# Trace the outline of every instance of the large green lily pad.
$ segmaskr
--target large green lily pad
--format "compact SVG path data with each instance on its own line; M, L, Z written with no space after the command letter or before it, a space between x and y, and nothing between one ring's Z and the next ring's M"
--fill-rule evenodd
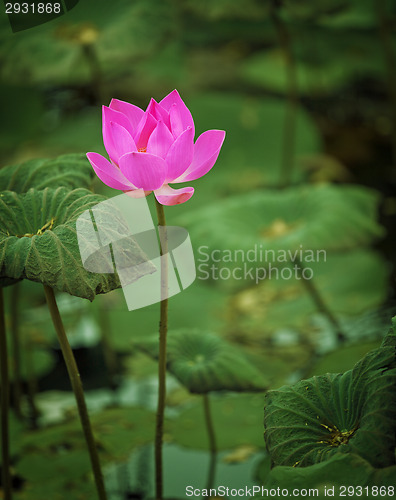
M273 465L300 466L308 466L328 459L338 453L354 453L365 459L374 467L386 467L395 464L395 443L394 422L396 415L396 396L394 388L396 381L396 361L394 345L373 350L369 353L350 370L344 373L322 375L303 380L293 386L285 386L275 391L269 391L266 396L264 419L266 445L271 457Z
M86 271L82 265L76 231L76 219L85 211L90 209L106 199L85 189L70 190L64 187L56 189L47 189L40 191L32 189L22 195L11 191L5 191L0 194L0 278L26 279L42 283L60 291L64 291L76 296L93 300L96 294L108 292L121 286L117 275L113 273L102 274ZM130 250L137 263L147 260L131 237ZM135 271L134 279L138 279L144 271ZM126 237L124 232L119 237ZM146 265L151 268L151 263Z
M167 369L192 393L204 394L213 391L263 391L268 385L261 372L248 361L242 352L215 334L196 330L180 330L169 332L167 344ZM158 337L145 341L140 341L137 346L152 357L158 358Z
M222 263L233 262L237 259L257 267L266 267L270 263L283 265L296 257L300 260L310 262L316 260L317 251L336 251L354 248L368 244L384 235L384 230L377 222L379 196L375 191L358 186L343 186L322 185L291 188L283 191L263 190L232 197L208 206L192 213L180 215L178 223L189 229L193 243L205 242L205 246L198 249L200 262L218 263L220 258ZM235 257L235 250L240 253Z

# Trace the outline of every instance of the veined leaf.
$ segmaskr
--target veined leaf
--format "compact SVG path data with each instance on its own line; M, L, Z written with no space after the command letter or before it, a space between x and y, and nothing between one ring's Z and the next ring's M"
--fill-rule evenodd
M85 155L81 154L66 154L53 159L35 159L16 165L6 166L0 170L0 191L10 190L20 193L26 192L31 188L39 190L49 187L56 188L60 186L64 186L71 189L80 188L89 188L95 176L94 172Z
M121 286L117 275L113 273L103 274L86 271L82 265L76 231L76 219L85 211L105 200L102 196L96 195L85 189L70 190L64 187L56 189L47 189L40 191L32 189L22 195L8 190L0 194L0 278L27 279L45 284L57 290L67 292L73 295L93 300L96 294L108 292ZM130 282L138 279L143 273L152 271L152 265L131 237L128 259L130 263L129 277ZM122 219L117 219L117 215L113 213L110 216L118 220L119 238L126 238L121 226ZM138 264L146 263L145 269L133 267L135 259Z
M232 391L264 391L268 384L259 370L252 365L237 349L216 335L211 333L192 330L171 331L168 339L167 354L167 368L190 392L203 394L208 392L225 390ZM158 358L158 343L157 338L146 341L142 341L137 344L139 348L154 358Z
M271 456L273 465L300 466L308 466L326 460L338 453L353 453L359 455L366 460L374 467L385 467L395 464L395 442L394 423L396 415L396 360L394 347L382 347L369 353L350 370L344 373L315 376L307 380L303 380L293 386L285 386L275 391L269 391L266 396L264 421L266 446Z

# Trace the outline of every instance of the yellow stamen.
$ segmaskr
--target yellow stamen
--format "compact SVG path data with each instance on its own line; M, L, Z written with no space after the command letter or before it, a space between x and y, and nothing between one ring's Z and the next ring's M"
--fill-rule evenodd
M36 233L26 233L22 235L17 235L18 238L26 237L30 237L30 238L36 235L41 235L47 230L51 230L53 227L55 220L55 219L53 216L50 221L45 224L42 228L38 229Z

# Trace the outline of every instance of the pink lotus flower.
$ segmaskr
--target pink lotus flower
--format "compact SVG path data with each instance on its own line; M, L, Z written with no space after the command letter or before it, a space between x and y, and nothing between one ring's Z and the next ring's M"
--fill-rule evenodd
M97 153L89 152L87 156L98 177L107 185L115 189L121 190L133 197L144 197L153 191L159 203L166 205L175 205L188 201L194 193L194 188L188 187L174 189L168 184L192 181L205 175L215 164L225 137L225 132L220 130L209 130L201 134L194 143L194 122L191 114L176 89L158 103L152 98L145 112L135 105L113 98L109 107L103 106L103 139L110 161Z

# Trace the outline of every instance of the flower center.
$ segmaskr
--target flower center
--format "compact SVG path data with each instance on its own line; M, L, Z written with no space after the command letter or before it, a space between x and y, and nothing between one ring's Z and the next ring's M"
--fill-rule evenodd
M147 148L145 147L141 147L143 148L138 148L138 152L142 152L146 153L147 152Z
M337 447L343 444L347 444L354 435L359 425L357 425L351 430L347 430L341 431L334 425L330 427L324 424L319 424L323 427L328 430L330 434L325 436L323 440L317 442L321 443L326 444L333 447Z

